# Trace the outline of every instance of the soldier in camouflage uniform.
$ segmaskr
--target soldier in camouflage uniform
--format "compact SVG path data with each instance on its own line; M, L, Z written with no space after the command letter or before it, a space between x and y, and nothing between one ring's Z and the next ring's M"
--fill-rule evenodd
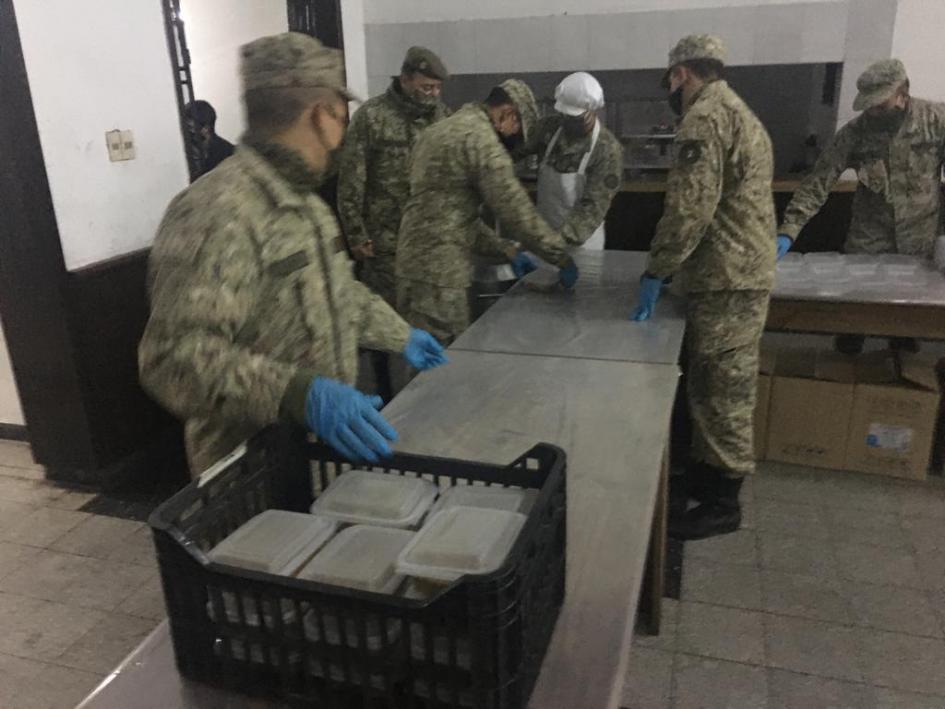
M442 361L442 351L428 335L413 330L379 297L355 279L331 209L314 193L344 132L347 93L340 54L301 34L287 33L257 40L242 48L242 69L249 130L235 155L175 197L164 216L149 261L151 316L139 347L140 378L147 391L184 422L191 472L198 474L262 427L281 420L303 424L349 458L374 460L391 452L386 442L396 435L376 410L380 402L355 391L358 345L403 352L414 366L431 366Z
M675 163L669 174L664 213L652 244L635 319L649 318L665 279L680 278L687 293L687 385L694 440L689 478L694 483L691 494L703 503L672 523L671 531L678 538L693 539L735 531L740 526L739 492L744 476L754 471L752 428L758 370L759 347L776 270L775 215L772 193L773 159L771 141L763 125L721 77L726 52L721 39L706 34L683 38L670 53L668 80L671 105L684 114L677 133Z
M786 210L779 235L794 240L811 217L822 207L838 177L849 167L857 171L858 183L854 198L851 222L844 248L847 253L898 253L931 258L936 237L940 234L942 207L942 170L945 159L945 104L910 97L908 79L904 65L897 59L888 59L870 65L857 80L858 93L853 109L864 112L841 128L796 192ZM839 351L852 354L862 350L864 337L856 335L843 335L836 338ZM915 348L915 341L895 340L893 346Z
M517 244L501 238L479 218L482 206L487 207L501 224L504 234L521 242L545 260L561 268L561 283L570 288L577 279L577 267L568 255L566 241L542 220L515 174L509 149L518 135L527 141L537 122L537 106L531 90L522 81L510 79L494 89L484 104L467 104L454 114L428 128L420 137L410 159L410 197L404 210L399 236L396 263L398 310L413 326L427 329L442 341L450 342L470 324L470 310L467 292L471 282L474 253L509 260L518 268L525 259Z

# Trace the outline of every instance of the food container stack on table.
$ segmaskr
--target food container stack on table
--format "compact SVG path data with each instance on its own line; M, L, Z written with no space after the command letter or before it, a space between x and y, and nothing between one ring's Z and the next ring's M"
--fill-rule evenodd
M489 709L526 707L564 595L566 516L564 452L541 443L507 467L398 454L381 469L355 470L329 449L283 429L272 428L248 442L245 452L186 488L154 512L151 519L178 666L184 676L239 690L296 701L315 707L478 707Z
M836 295L887 286L909 289L921 288L928 285L930 276L935 275L932 266L918 257L895 254L842 254L835 252L810 253L804 254L789 252L777 263L777 282L776 291L801 294L805 292L827 293Z

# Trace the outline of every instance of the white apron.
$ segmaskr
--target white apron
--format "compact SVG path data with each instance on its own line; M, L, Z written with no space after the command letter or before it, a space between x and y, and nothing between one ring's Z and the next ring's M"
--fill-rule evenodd
M592 153L597 143L600 131L600 121L597 120L592 133L590 147L581 160L577 173L559 173L548 165L548 160L563 129L558 129L550 141L539 169L537 185L537 210L554 230L560 229L571 210L582 196L586 185L586 177L585 172ZM603 250L605 243L604 223L601 224L581 247L588 250Z

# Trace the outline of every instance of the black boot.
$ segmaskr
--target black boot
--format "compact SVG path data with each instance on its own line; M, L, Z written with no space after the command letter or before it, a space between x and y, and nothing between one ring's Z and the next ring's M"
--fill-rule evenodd
M670 520L669 536L682 540L696 540L734 532L739 529L741 522L740 504L738 498L742 483L742 478L732 478L720 475L711 494L698 506L688 511L678 520Z
M683 473L671 475L669 481L670 500L677 503L683 502L687 504L690 499L700 502L704 502L715 494L716 487L723 474L719 469L702 462L689 464Z

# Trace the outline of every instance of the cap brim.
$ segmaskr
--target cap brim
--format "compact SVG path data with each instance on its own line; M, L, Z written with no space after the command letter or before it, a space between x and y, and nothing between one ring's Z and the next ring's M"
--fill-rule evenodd
M896 94L896 86L887 91L883 91L864 93L858 93L853 102L853 109L856 111L865 111L884 102Z
M587 113L588 108L576 107L562 102L559 99L554 105L554 110L560 113L570 116L579 116Z

